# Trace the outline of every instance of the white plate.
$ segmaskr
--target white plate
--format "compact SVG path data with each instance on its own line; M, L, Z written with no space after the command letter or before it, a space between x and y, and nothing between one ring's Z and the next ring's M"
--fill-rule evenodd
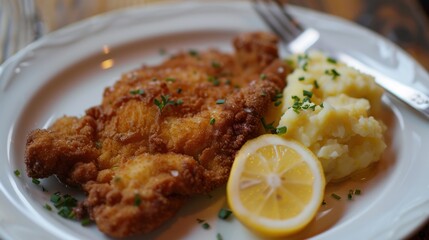
M158 51L163 48L169 53L192 48L201 49L213 47L231 51L231 38L240 32L267 29L247 2L207 3L189 2L175 5L156 6L140 9L131 9L89 19L51 34L32 44L7 61L0 69L0 203L0 236L6 239L100 239L108 238L99 232L95 226L83 227L78 223L65 219L43 208L51 193L59 190L77 194L76 190L66 189L52 177L41 182L50 192L43 192L25 176L24 155L26 136L30 130L47 126L55 119L63 115L83 115L85 109L100 102L104 87L111 85L122 73L138 67L142 64L154 64L165 58ZM429 216L429 147L429 122L399 102L385 97L386 113L390 143L383 160L363 176L367 180L363 181L357 177L343 183L329 186L326 192L326 205L322 206L317 218L303 231L292 239L312 237L316 239L400 239L415 230ZM429 86L429 77L422 67L400 49L378 36L353 24L336 18L300 8L291 8L292 12L303 24L320 30L321 35L341 50L397 80L428 92ZM174 218L157 231L149 235L149 239L215 239L218 232L225 239L258 239L233 218L227 221L217 219L217 211L225 204L224 189L218 189L211 198L205 196L195 198ZM361 188L363 193L352 201L347 201L346 192L352 188ZM206 219L212 226L206 231L196 222L197 218ZM344 197L339 201L334 200L329 195L334 192ZM16 177L13 172L18 169L22 172L21 177Z

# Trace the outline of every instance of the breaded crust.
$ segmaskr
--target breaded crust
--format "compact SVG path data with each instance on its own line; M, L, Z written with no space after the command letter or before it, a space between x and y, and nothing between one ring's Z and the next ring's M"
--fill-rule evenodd
M31 131L27 142L26 155L27 175L40 178L56 175L60 180L69 185L82 187L88 195L78 212L87 212L102 232L115 237L124 237L152 231L174 215L187 199L193 195L206 193L226 183L236 153L246 141L264 133L261 121L269 109L274 107L273 98L284 89L286 75L290 70L278 57L277 38L271 34L258 32L239 35L234 40L235 54L222 53L216 50L201 52L182 52L155 66L145 66L125 74L111 87L105 89L101 105L89 108L83 118L65 117L58 120L49 129Z

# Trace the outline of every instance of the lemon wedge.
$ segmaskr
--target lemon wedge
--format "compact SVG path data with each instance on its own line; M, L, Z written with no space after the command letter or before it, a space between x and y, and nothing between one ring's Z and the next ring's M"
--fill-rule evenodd
M250 229L267 236L284 236L297 232L306 226L314 217L323 200L325 181L323 170L319 161L310 150L300 143L292 140L288 140L274 134L267 134L249 141L240 149L233 164L227 186L227 196L230 207L237 218Z

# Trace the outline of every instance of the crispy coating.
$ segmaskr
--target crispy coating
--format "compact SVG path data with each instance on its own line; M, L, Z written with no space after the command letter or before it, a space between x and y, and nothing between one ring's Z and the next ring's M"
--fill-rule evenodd
M49 129L31 131L27 142L26 155L27 175L40 178L56 175L63 182L69 185L82 187L88 195L78 212L88 212L102 232L115 237L124 237L152 231L174 215L191 195L206 193L226 183L236 153L245 142L263 133L261 119L273 105L273 98L285 87L285 76L291 70L278 59L277 38L270 33L244 33L234 39L235 54L222 53L216 50L209 50L204 52L180 53L156 66L145 66L125 74L111 87L105 89L101 105L90 108L82 118L64 117L56 121Z

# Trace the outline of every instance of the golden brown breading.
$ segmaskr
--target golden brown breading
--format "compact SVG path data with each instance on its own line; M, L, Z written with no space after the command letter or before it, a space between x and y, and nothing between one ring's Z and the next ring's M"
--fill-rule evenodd
M151 231L173 216L190 196L205 193L225 184L236 153L246 141L263 133L261 119L273 105L272 99L285 87L285 75L290 71L278 58L277 37L266 33L250 33L241 35L234 39L235 55L223 53L215 50L188 53L184 52L174 56L157 66L143 67L123 75L112 87L106 88L101 105L88 109L83 118L63 117L47 130L36 130L29 134L26 151L27 174L31 177L43 178L55 174L62 181L70 185L81 186L89 195L82 205L104 233L118 238Z

